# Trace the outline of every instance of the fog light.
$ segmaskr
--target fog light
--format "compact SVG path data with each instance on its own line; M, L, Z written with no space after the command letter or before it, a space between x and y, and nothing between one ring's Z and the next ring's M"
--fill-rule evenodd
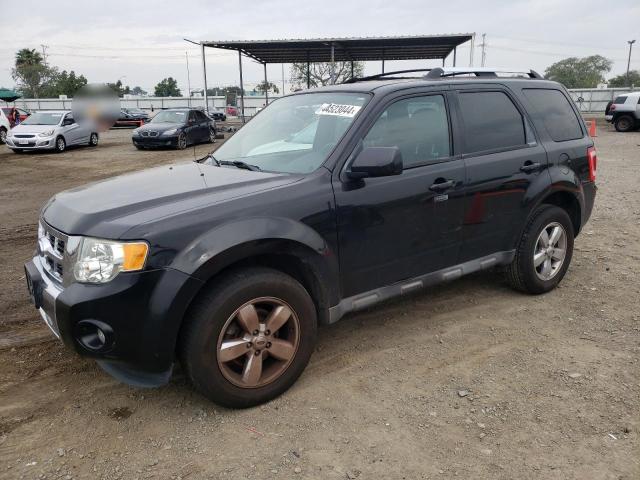
M114 342L114 336L112 328L103 322L95 320L83 320L76 325L76 338L81 345L88 350L98 352L106 351L112 347Z

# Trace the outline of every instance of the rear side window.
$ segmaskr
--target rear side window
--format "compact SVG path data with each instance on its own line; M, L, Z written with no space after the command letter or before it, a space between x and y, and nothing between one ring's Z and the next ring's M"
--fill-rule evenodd
M568 100L561 91L552 89L523 89L524 93L543 122L548 133L555 142L559 142L583 138L583 133L576 115Z
M623 104L626 102L627 96L618 96L614 101L613 103L616 104Z
M470 153L518 147L526 144L525 126L524 119L509 97L503 92L460 92L459 101L465 129L465 135L466 153Z

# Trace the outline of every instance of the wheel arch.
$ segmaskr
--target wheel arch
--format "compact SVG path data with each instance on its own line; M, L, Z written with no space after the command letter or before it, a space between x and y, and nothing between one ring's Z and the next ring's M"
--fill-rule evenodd
M574 193L567 190L559 190L550 192L542 198L539 204L547 204L559 207L565 210L570 217L574 230L574 236L577 237L582 227L582 208L578 199Z

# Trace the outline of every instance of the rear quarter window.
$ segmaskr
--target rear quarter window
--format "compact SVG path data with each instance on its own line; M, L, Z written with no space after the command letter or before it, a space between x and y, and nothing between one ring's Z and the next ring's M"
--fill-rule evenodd
M548 133L555 142L559 142L583 138L584 135L577 116L569 101L561 91L552 89L524 89L523 91L533 108L538 117L543 122Z
M623 104L626 102L627 96L618 96L614 101L613 103L616 104Z

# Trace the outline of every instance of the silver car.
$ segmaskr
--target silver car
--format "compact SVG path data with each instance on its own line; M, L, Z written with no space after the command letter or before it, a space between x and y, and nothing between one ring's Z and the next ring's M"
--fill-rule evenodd
M41 111L33 114L9 132L6 139L6 144L16 153L31 150L54 150L62 153L69 145L82 145L97 146L99 138L96 129L89 123L80 123L75 121L71 111Z

